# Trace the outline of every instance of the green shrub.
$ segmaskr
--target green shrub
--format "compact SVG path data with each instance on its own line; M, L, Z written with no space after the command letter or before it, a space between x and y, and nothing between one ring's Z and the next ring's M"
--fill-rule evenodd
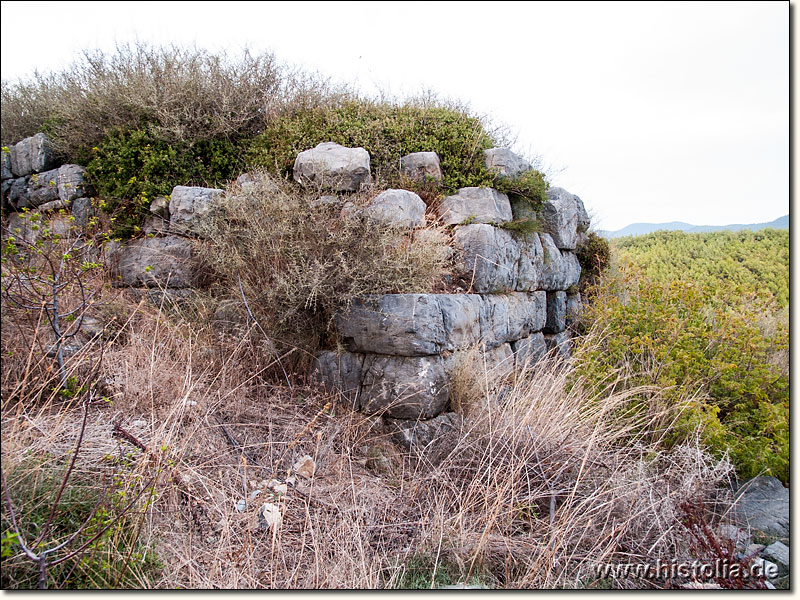
M581 268L581 274L580 289L581 293L585 293L591 289L598 281L600 277L609 265L611 254L610 247L608 241L596 233L589 231L586 237L586 242L577 249L577 255Z
M104 200L104 208L114 216L114 233L124 235L133 234L149 213L149 204L157 195L169 195L175 185L198 185L216 187L237 176L243 170L236 144L226 140L210 140L170 144L157 138L144 128L131 131L114 131L90 151L87 163L87 174L100 195Z
M789 448L789 396L788 377L769 358L788 346L788 332L778 324L768 333L758 327L759 321L774 308L758 302L755 297L733 299L717 289L679 280L661 281L648 278L632 266L623 266L617 277L607 277L598 288L585 316L598 343L581 347L576 354L576 373L601 386L611 373L622 372L626 386L653 385L666 401L676 403L691 399L687 408L667 436L668 443L675 443L692 434L696 426L702 426L705 444L718 453L728 451L741 477L748 477L765 472L788 482ZM633 410L643 410L648 404L643 398L631 404Z
M294 184L262 172L255 175L255 184L246 188L232 186L212 232L204 243L201 253L218 279L219 296L240 300L238 282L240 276L248 302L260 323L283 352L288 348L302 350L295 355L301 361L300 370L308 367L308 358L318 349L329 345L333 314L347 307L351 299L370 294L410 292L428 292L443 272L447 255L446 248L427 240L413 240L407 232L381 227L357 217L341 217L341 206L312 205L315 195L302 193ZM350 197L362 205L367 197Z
M250 166L262 166L280 175L289 175L297 154L322 142L331 141L350 147L363 147L370 153L372 172L383 185L394 186L400 182L400 158L412 152L432 151L438 153L444 177L441 187L442 193L453 193L462 187L496 185L499 179L485 168L483 151L501 142L486 132L481 120L459 107L426 103L393 104L361 100L350 100L339 106L298 111L269 125L250 145L246 160ZM542 193L545 185L542 174L536 172L529 175L517 185L518 191L534 195Z

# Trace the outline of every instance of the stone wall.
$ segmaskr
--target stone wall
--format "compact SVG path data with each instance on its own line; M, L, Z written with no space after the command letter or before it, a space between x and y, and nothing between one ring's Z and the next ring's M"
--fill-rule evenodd
M401 444L423 444L444 428L455 427L461 418L450 412L450 378L458 368L485 369L492 380L501 380L516 368L533 368L548 352L570 358L569 322L579 314L583 305L576 289L582 271L575 252L584 241L590 221L580 198L560 188L549 188L544 206L535 212L529 203L486 187L471 187L443 199L435 209L438 222L449 226L453 261L452 287L460 293L434 294L393 294L353 299L349 311L336 316L339 349L320 352L311 377L358 410L385 417ZM204 236L209 218L224 199L224 190L176 185L169 198L155 198L150 207L151 216L143 226L144 237L106 247L107 263L116 284L159 296L163 290L179 299L198 284L192 237ZM294 180L323 194L317 202L342 205L342 218L361 218L406 230L425 228L427 206L417 194L407 190L383 190L365 206L357 207L346 197L371 183L370 158L366 150L325 143L299 154L294 166ZM3 152L3 198L7 210L33 209L42 212L65 207L84 220L92 191L79 165L60 165L46 136L38 133ZM407 177L441 179L441 168L436 153L422 151L402 158L401 169ZM512 178L533 167L507 149L496 148L485 151L486 166ZM535 221L534 233L517 233L503 226L521 220ZM243 186L251 185L252 177L244 173L236 182ZM9 227L22 223L11 213Z

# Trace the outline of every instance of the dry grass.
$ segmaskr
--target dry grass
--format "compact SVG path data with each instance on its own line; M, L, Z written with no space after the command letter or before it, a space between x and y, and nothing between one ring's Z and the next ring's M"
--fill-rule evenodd
M245 50L239 57L223 53L212 54L199 48L155 47L139 44L119 46L114 52L88 51L69 68L59 73L37 73L28 79L2 83L2 144L10 144L44 129L52 134L60 150L73 160L79 151L93 148L113 128L135 126L144 121L154 124L153 134L169 143L253 135L280 113L336 101L349 95L346 89L334 86L321 77L280 63L269 53L255 55Z
M101 360L100 390L114 401L91 406L84 444L78 459L79 481L100 483L110 475L109 456L124 458L124 489L135 490L157 475L152 505L141 504L130 519L135 534L106 546L109 557L132 544L155 551L161 566L134 559L125 584L136 587L233 588L383 588L475 581L494 588L594 587L593 566L599 563L647 561L688 557L689 546L678 516L681 502L699 498L720 513L727 499L721 489L731 470L727 461L713 461L695 441L666 452L658 442L676 413L654 401L652 411L634 421L623 410L637 390L617 393L612 379L603 402L589 402L580 382L567 385L568 371L555 360L497 382L477 368L466 370L453 383L454 404L467 415L463 428L421 452L408 453L392 445L379 419L352 412L294 376L291 391L268 376L274 366L269 354L253 360L255 335L219 335L206 323L209 311L200 303L194 311L136 302L131 293L104 288L95 312L115 325L66 363L70 373L83 381L90 376L89 359ZM82 412L76 401L36 392L47 389L48 360L24 351L36 323L3 306L3 468L13 485L55 469L74 445ZM280 527L261 528L258 512L264 501L276 505L283 516ZM295 473L294 464L308 454L317 467L311 479ZM113 433L117 425L133 436L146 451ZM267 484L272 480L295 483L278 495ZM21 560L17 556L4 563L5 572ZM241 500L248 501L244 511L235 510ZM621 581L623 587L643 584ZM43 459L32 466L30 456Z

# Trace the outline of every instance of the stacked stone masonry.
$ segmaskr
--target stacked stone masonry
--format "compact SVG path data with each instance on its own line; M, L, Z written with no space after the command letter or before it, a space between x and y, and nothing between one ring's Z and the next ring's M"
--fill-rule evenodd
M527 203L488 187L469 187L443 199L434 216L440 224L450 225L454 280L466 294L395 294L353 299L349 311L336 316L340 350L319 353L311 379L336 392L355 409L384 417L396 440L407 445L426 444L438 434L458 426L462 419L448 410L450 377L460 368L485 369L490 378L500 380L517 368L530 368L549 352L570 358L569 326L583 310L580 295L572 292L580 280L581 270L576 251L584 241L590 220L580 198L560 188L549 188L544 206L537 212ZM176 186L169 197L155 198L150 207L151 215L144 227L145 237L122 243L111 243L106 250L107 262L118 284L142 289L148 294L163 290L180 297L198 284L191 237L203 237L218 206L225 201L223 189ZM402 189L386 190L377 195L362 209L340 196L363 190L371 182L370 155L362 148L348 148L329 142L300 153L294 164L294 179L302 186L320 191L319 204L341 205L343 217L359 216L373 222L433 235L439 232L424 229L429 211L419 195ZM70 207L77 221L84 224L92 212L91 189L79 165L60 165L47 137L39 133L2 152L3 207L14 212L28 207L40 212ZM442 179L439 157L433 152L417 152L401 158L401 171L407 178ZM485 152L486 167L506 176L515 177L532 168L528 162L506 149L494 148ZM516 219L537 220L537 233L512 233L502 225ZM235 182L244 188L254 182L253 175L244 174ZM14 213L8 225L25 225Z

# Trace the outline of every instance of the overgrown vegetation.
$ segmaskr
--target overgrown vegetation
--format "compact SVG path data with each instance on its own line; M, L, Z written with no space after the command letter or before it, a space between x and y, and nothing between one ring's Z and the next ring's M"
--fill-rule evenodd
M411 243L411 233L376 225L355 215L342 219L342 205L315 203L315 195L302 193L288 182L261 171L251 185L230 187L222 213L203 245L203 255L218 278L221 296L239 301L243 292L256 318L282 352L296 352L297 368L308 366L309 354L330 342L333 315L346 307L353 298L374 294L429 291L445 269L446 248L425 238ZM362 206L368 197L354 198Z
M401 186L400 157L413 151L437 151L445 177L433 195L455 192L460 187L490 185L521 196L538 206L543 201L547 184L542 173L534 170L515 180L497 177L484 166L483 150L507 141L498 128L491 128L465 106L430 96L400 102L359 97L349 89L277 62L271 54L231 56L194 49L120 46L115 53L90 52L64 72L48 75L36 74L30 80L2 83L2 142L7 145L42 130L49 134L66 160L87 166L89 177L103 199L106 209L115 214L114 233L127 236L137 232L155 195L168 195L175 185L222 186L241 173L260 166L279 176L289 176L296 154L327 140L368 149L373 172L378 187Z
M595 333L604 332L597 346L584 346L578 357L578 372L599 384L606 381L610 373L623 372L626 385L652 385L669 403L680 397L694 397L667 437L674 442L703 426L703 441L718 454L729 452L741 478L766 473L788 482L789 450L788 315L777 306L788 283L788 262L782 265L775 257L788 256L788 232L758 232L694 234L659 233L623 241L617 268L596 289L586 319ZM641 397L631 404L630 410L645 410L645 401ZM775 299L762 292L767 287L776 291ZM707 257L702 248L711 249Z

